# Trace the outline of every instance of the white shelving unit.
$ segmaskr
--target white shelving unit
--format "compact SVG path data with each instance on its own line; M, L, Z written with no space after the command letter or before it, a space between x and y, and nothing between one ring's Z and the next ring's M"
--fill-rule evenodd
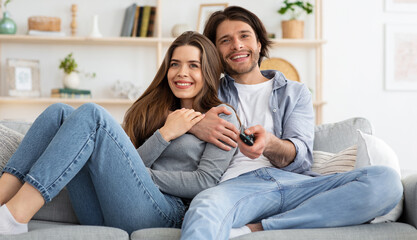
M1 60L1 45L10 43L15 44L34 44L57 45L91 45L114 46L136 46L151 47L155 49L157 67L162 62L162 58L164 54L163 49L175 39L163 37L161 29L162 19L160 12L162 5L161 0L156 0L157 14L156 37L147 38L131 37L110 37L100 38L78 37L52 37L19 35L0 35L0 62ZM43 98L17 98L4 96L0 96L0 119L7 118L15 118L25 120L33 121L39 113L49 105L57 102L61 102L69 104L75 107L87 102L94 102L105 107L121 122L125 112L134 101L123 99L106 98L96 99L64 99L41 97ZM322 39L321 6L321 0L316 0L315 7L315 39L311 40L301 39L274 39L272 46L274 48L288 47L303 48L314 48L316 57L315 62L316 66L314 107L316 112L316 124L322 123L322 108L325 103L322 98L322 45L326 42ZM21 116L23 111L25 116Z

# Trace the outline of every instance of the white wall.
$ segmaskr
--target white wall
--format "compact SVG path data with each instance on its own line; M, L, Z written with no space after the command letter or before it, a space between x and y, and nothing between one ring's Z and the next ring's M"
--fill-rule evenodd
M384 12L384 0L353 0L349 1L335 0L323 0L324 37L327 41L324 47L324 100L328 102L324 108L324 122L333 122L356 116L366 117L372 121L376 135L388 143L398 155L403 169L417 169L417 134L417 92L396 92L384 90L384 23L388 22L417 23L417 14L396 14ZM47 97L50 88L61 86L62 72L58 70L59 60L72 51L79 62L80 68L86 71L97 72L97 79L83 82L81 87L91 87L97 98L110 95L109 88L117 79L133 81L144 87L152 80L157 67L152 64L156 61L154 50L143 47L105 46L79 46L63 45L57 46L9 44L3 44L0 50L3 69L6 57L37 59L41 60L41 69L43 89L42 94ZM70 7L72 3L79 4L77 18L80 36L89 35L93 13L100 15L100 29L104 36L109 37L119 35L125 8L134 2L140 4L155 3L153 0L134 1L130 0L109 1L89 0L75 0L70 2L62 0L16 0L9 3L9 9L18 25L18 34L24 34L27 30L27 17L36 15L60 16L62 20L62 27L69 36L70 32L69 24L71 20ZM269 32L274 32L280 35L280 17L276 12L280 5L278 0L243 1L235 0L225 1L197 0L161 0L164 4L162 9L163 21L163 36L168 37L173 24L187 22L195 30L199 4L206 3L229 2L230 5L236 4L250 9L260 17ZM302 81L313 87L314 65L310 61L314 60L314 51L291 48L274 50L270 56L286 58L299 70ZM313 18L307 17L306 38L313 38ZM6 94L2 88L0 93ZM3 71L0 75L4 80Z
M324 98L328 103L324 108L324 122L333 122L356 116L360 116L368 118L374 126L375 134L389 144L398 155L402 169L408 169L417 170L417 91L388 91L384 89L384 23L417 23L417 13L386 13L383 0L353 0L349 1L335 0L323 0L323 6L324 38L328 41L324 49Z

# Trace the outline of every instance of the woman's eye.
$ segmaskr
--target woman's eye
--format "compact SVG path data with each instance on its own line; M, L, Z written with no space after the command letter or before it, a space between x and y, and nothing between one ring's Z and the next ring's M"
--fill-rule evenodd
M174 67L179 66L177 65L179 64L174 62L170 64L170 67Z
M191 64L190 67L193 68L198 68L200 67L196 64Z

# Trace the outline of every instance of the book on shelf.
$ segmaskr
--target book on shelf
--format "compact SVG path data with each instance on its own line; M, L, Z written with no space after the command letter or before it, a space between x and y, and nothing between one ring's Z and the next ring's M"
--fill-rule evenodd
M56 98L72 98L85 99L89 99L92 97L91 92L90 90L75 89L65 88L59 88L57 89L52 89L51 92L51 97Z
M147 34L146 36L149 37L153 37L154 33L154 29L156 24L155 25L156 19L156 8L157 7L153 6L151 8L149 19Z
M133 4L126 9L123 23L121 36L144 37L151 37L154 35L154 31L156 24L155 25L156 19L156 7L147 5L141 6Z
M128 37L132 35L132 31L135 17L136 12L137 4L134 3L128 7L125 11L125 13L122 27L121 34L122 38L124 36Z
M28 33L28 35L35 36L47 36L60 37L64 37L65 35L65 33L60 31L45 31L33 30L29 30Z
M149 21L151 9L151 6L144 6L142 17L141 28L139 37L146 37L147 35L147 33Z

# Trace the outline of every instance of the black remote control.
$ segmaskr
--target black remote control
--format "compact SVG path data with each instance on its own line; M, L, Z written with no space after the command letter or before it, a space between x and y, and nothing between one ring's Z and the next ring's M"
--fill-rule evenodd
M241 128L240 137L242 141L246 144L250 146L252 146L254 142L254 135L252 134L248 135L244 133L245 129L243 128Z

